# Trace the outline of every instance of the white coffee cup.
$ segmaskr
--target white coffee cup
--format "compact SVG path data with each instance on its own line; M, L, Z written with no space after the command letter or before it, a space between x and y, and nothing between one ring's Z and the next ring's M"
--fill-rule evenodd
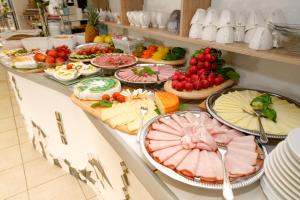
M248 30L247 31L246 29L244 41L246 43L250 43L250 42L252 39L256 31L256 29L259 27L256 27Z
M250 43L249 44L249 48L257 50L267 50L272 49L273 45L273 40L271 31L268 28L264 27L257 27L254 35Z
M255 11L251 11L247 20L246 25L246 31L250 29L252 29L256 27L261 27L265 26L265 22L262 12L259 10L253 10Z
M207 13L203 23L204 26L214 25L217 26L218 20L218 13L216 9L210 8L207 11Z
M204 21L206 15L206 11L203 9L197 9L193 17L192 18L190 25L191 23L191 25L197 23L202 25Z
M246 16L245 11L241 11L237 13L235 19L235 25L238 26L246 26L247 17Z
M140 18L140 23L142 28L148 28L150 23L151 19L150 13L146 12L141 12L139 16Z
M236 26L234 32L234 41L239 42L240 42L244 41L245 37L245 26Z
M158 25L159 30L160 29L162 29L166 28L166 25L169 19L169 14L162 12L158 12L156 15L156 21Z
M221 43L233 43L234 41L234 31L233 27L227 26L223 27L222 27L218 29L216 36L216 42Z
M217 26L213 25L209 25L211 26L205 26L203 29L201 37L202 40L211 41L215 41L216 39L217 30Z
M151 12L150 15L151 21L150 19L151 23L151 26L154 28L158 27L157 21L156 18L157 13L155 12Z
M235 20L233 14L230 10L226 9L224 9L221 13L221 14L218 21L218 28L222 27L231 26L229 27L234 27L235 25Z
M189 37L195 39L200 39L201 37L202 32L203 28L202 24L198 23L196 23L192 24L192 25L189 32Z

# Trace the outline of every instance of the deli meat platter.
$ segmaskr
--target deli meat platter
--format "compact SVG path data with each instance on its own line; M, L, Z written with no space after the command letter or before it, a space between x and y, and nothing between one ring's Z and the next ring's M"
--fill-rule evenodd
M137 65L127 68L120 69L115 72L115 77L119 80L124 83L135 84L155 84L164 82L171 78L171 77L175 71L175 70L171 65L161 64L137 64Z
M225 166L229 174L230 181L233 189L244 187L258 181L264 172L263 167L264 159L266 155L266 149L256 142L255 137L250 135L246 136L240 132L221 124L207 113L200 111L184 111L175 113L168 115L161 115L156 117L151 120L143 127L140 137L140 148L147 161L158 170L168 176L178 181L195 187L219 190L222 190L223 184L223 168L221 156L218 151L219 146L226 146L227 152L225 159Z

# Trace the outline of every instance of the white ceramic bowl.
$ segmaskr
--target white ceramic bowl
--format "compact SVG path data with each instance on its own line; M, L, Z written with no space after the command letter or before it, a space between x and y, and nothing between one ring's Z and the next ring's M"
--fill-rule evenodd
M46 51L46 50L51 48L50 42L48 37L31 37L29 38L25 38L21 40L22 44L23 45L25 49L29 51L33 49L40 49L42 51Z
M76 44L76 40L75 36L71 35L56 35L58 36L54 36L50 37L50 45L55 47L59 46L64 45L68 46L68 48L72 49L74 48Z
M79 34L74 34L74 37L75 35L77 45L85 44L85 34L83 33L77 33Z

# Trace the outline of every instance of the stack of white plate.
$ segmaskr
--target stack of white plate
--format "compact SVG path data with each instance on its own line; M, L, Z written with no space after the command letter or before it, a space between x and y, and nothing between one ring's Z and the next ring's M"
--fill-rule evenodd
M261 180L261 185L264 192L268 199L273 200L291 199L300 200L300 127L291 131L286 139L278 144L278 145L270 154L266 159L264 165L265 174Z

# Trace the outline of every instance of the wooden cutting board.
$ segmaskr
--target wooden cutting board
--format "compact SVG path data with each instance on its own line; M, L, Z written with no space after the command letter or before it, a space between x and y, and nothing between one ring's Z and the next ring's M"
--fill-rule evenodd
M97 102L98 101L88 100L82 100L73 95L70 97L73 103L74 103L82 109L96 118L100 120L101 120L100 111L100 110L104 108L96 107L98 108L92 108L91 106L92 104ZM117 126L116 129L120 131L124 132L131 135L136 135L136 132L130 132L128 131L126 126ZM106 123L105 121L102 122Z
M181 65L185 63L185 58L183 58L179 60L170 61L162 60L146 59L142 58L138 58L139 62L146 63L162 64L173 65Z
M165 82L164 87L165 91L172 93L176 95L180 98L185 99L204 99L216 92L229 87L233 85L234 83L234 81L232 80L228 80L221 84L217 86L209 87L211 88L204 89L197 91L189 91L191 92L183 91L178 91L172 88L172 81L168 80L170 81Z

